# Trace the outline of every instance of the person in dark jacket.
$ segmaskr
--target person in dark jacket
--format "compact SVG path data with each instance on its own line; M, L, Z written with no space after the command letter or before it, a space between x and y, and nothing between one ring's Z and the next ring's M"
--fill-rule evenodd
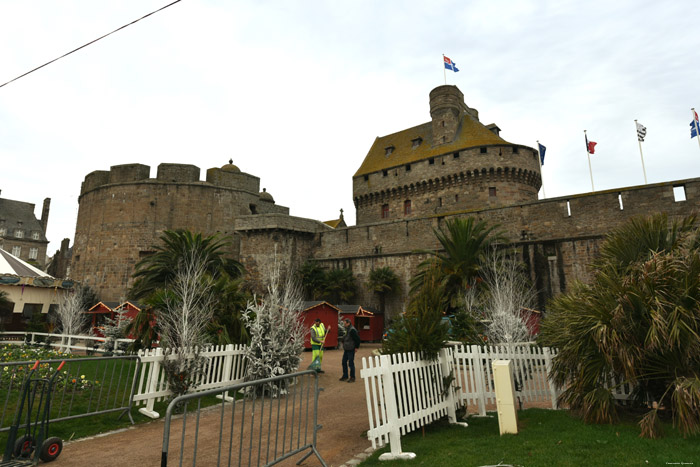
M340 381L346 381L350 383L355 382L355 368L354 361L355 353L360 344L360 339L358 331L352 325L350 319L346 318L344 320L344 325L346 332L343 338L343 348L344 352L342 362L343 375L340 379ZM348 376L348 367L350 371Z

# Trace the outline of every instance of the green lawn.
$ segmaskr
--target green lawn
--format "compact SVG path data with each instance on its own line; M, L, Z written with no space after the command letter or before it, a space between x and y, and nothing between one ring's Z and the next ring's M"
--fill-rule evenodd
M639 438L639 429L634 422L623 423L615 425L586 425L566 411L557 411L541 409L528 409L519 412L519 434L499 436L498 420L495 414L488 418L468 417L469 427L451 426L445 422L441 421L425 427L425 437L420 430L402 437L402 451L416 453L416 459L409 461L378 461L379 455L390 450L388 446L374 453L362 466L383 466L400 465L405 467L424 465L433 467L448 466L518 465L524 466L633 466L684 464L700 465L700 436L685 439L670 425L665 425L663 439L652 440Z

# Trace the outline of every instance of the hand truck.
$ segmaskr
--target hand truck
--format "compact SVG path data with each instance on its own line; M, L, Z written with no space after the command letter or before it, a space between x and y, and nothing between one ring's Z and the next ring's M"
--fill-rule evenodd
M20 404L17 409L14 422L10 429L4 454L0 467L36 465L40 459L45 462L53 461L60 455L63 445L62 439L55 437L49 437L48 432L52 392L56 379L65 363L63 360L55 371L45 378L32 378L41 363L37 360L26 377L22 387ZM19 430L22 425L24 430ZM21 431L25 432L20 435Z

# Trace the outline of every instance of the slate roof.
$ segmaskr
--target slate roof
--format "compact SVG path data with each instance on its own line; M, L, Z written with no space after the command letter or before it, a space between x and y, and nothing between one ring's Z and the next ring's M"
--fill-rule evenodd
M426 123L382 137L377 137L360 167L354 176L359 176L415 162L439 155L452 153L464 149L490 145L511 144L490 130L484 125L469 115L465 115L460 123L455 140L450 143L433 146L432 135L432 122ZM421 144L414 148L413 141L419 138L423 140ZM386 155L386 148L393 146L393 150L390 155Z
M39 232L39 240L46 241L46 238L40 222L36 217L34 211L35 205L31 203L0 198L0 228L8 229L4 237L14 237L14 233L15 229L20 228L24 230L24 235L23 239L31 239L31 232ZM22 223L20 227L18 222Z

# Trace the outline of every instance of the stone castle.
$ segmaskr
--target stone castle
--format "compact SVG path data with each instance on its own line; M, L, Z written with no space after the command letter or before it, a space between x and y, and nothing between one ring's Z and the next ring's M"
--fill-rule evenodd
M152 252L163 230L182 228L209 234L220 233L233 238L229 253L240 260L254 276L277 259L292 269L311 259L326 269L351 268L360 288L356 302L373 306L378 300L365 286L370 270L388 265L401 277L403 288L386 302L389 318L402 311L409 290L408 282L425 256L415 251L437 248L434 232L447 218L471 216L500 226L517 248L539 293L539 308L543 308L547 298L566 290L571 281L589 279L588 265L595 256L606 233L633 217L662 211L674 216L691 214L700 208L700 179L691 179L538 200L541 178L536 149L502 140L497 124L482 125L477 110L466 106L463 94L454 86L441 86L430 92L430 122L376 139L353 179L353 193L357 225L346 228L344 222L328 223L290 216L288 208L277 205L255 176L247 174L231 163L207 170L205 182L200 180L200 169L192 165L160 163L155 180L149 177L150 167L139 164L120 165L88 174L82 184L71 269L73 278L92 286L103 300L118 300L126 296L136 262Z

